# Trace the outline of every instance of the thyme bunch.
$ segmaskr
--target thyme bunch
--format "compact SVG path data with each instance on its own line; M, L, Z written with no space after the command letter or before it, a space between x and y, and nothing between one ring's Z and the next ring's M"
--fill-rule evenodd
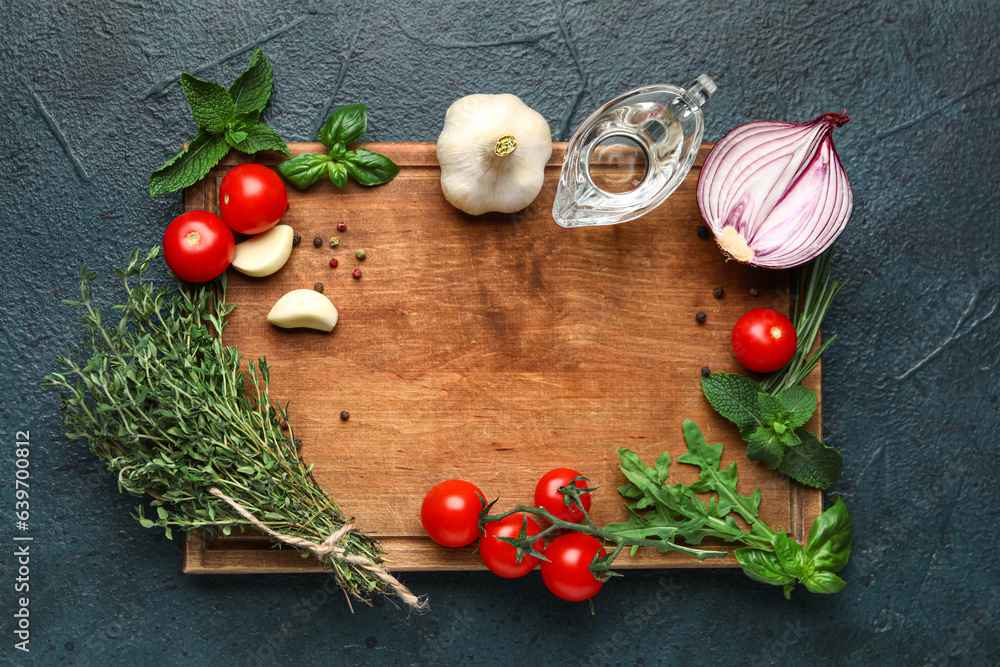
M159 251L157 246L144 256L133 250L127 268L116 270L127 291L126 303L113 306L117 321L94 306L91 287L97 273L83 266L79 299L64 303L83 309L84 353L67 350L55 359L56 370L45 378L43 385L60 390L62 421L71 439L84 438L118 480L119 490L137 496L151 495L156 517L147 516L141 504L133 516L145 527L162 526L170 539L174 530L215 529L228 535L235 526L242 530L251 523L208 491L215 486L274 531L319 543L350 521L320 487L299 455L287 409L273 402L268 390L269 370L264 357L244 363L236 348L222 344L226 317L236 306L227 303L225 274L212 286L192 286L178 281L177 292L168 284L157 286L142 278ZM390 591L385 582L364 568L339 558L323 559L345 592L364 601L373 593ZM380 543L353 528L338 543L348 553L382 563Z

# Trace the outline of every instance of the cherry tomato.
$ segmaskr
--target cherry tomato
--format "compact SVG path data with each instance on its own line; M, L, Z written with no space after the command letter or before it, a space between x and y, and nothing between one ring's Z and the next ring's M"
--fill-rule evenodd
M506 578L517 578L528 574L539 562L538 558L525 554L519 564L517 560L517 551L515 547L496 538L497 536L519 538L525 516L518 514L514 514L499 521L491 522L484 526L484 533L480 540L479 551L482 560L493 573ZM526 535L531 536L539 534L541 530L534 520L527 518ZM532 546L541 553L545 547L543 541L540 537Z
M181 279L193 282L204 282L214 279L223 273L230 264L235 254L235 240L232 232L222 219L208 211L197 210L187 212L175 218L166 229L163 240L163 251L165 260L169 268Z
M731 342L733 351L738 361L748 369L759 372L772 372L786 365L793 357L797 342L796 332L790 320L778 311L766 308L758 308L745 313L737 322L732 332Z
M559 487L567 487L573 478L580 476L579 472L564 468L560 468L549 471L541 478L536 486L534 497L536 507L544 508L559 519L576 523L581 521L585 516L576 504L571 503L571 507L567 507L564 502L565 496L558 491ZM585 510L589 512L591 505L590 492L581 494L580 498ZM574 484L578 489L587 488L586 481L579 480Z
M219 205L221 216L234 231L251 235L263 233L271 228L280 220L288 206L287 191L282 179L273 171L261 165L249 163L236 166L225 175L220 186Z
M568 533L553 540L543 553L548 560L541 563L541 573L545 584L550 591L564 600L577 601L589 599L599 591L605 582L596 580L589 567L596 554L606 555L601 542L592 536L584 533Z
M475 485L463 480L447 480L436 485L427 493L422 503L420 515L423 528L434 541L446 547L461 547L472 543L479 535L479 516L486 503L484 495Z

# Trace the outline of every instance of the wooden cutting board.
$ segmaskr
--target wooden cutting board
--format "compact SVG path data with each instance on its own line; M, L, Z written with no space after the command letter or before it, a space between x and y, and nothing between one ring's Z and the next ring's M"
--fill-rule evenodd
M402 166L397 178L386 186L336 188L326 179L304 192L289 186L290 207L282 221L302 235L287 264L273 276L256 280L230 270L230 298L237 304L224 337L246 357L266 356L271 367L272 396L290 404L291 421L318 482L365 531L380 538L391 570L485 569L473 548L447 549L434 544L420 529L419 506L426 491L439 481L457 477L477 484L501 511L518 503L531 504L536 480L552 467L572 467L603 487L593 496L592 516L599 525L626 519L617 487L625 481L617 466L617 447L633 448L650 464L664 449L672 454L671 480L689 483L698 477L693 468L675 462L685 448L680 425L687 417L699 424L709 442L725 442L724 466L738 460L741 494L762 489L761 514L773 528L786 528L800 540L822 508L822 495L747 460L737 429L714 413L700 389L701 369L740 371L728 345L731 328L740 315L755 306L788 310L788 273L756 269L725 261L713 242L696 236L702 221L695 198L696 181L710 144L704 144L692 172L666 203L639 220L607 227L563 229L550 216L565 145L556 144L539 198L521 213L467 216L448 204L441 193L434 143L368 144ZM299 572L321 570L317 562L251 532L209 540L200 532L185 542L185 573ZM272 327L264 318L275 301L288 290L313 287L319 281L341 316L332 334ZM225 172L250 158L233 152L202 181L185 192L185 210L218 211L217 192ZM735 558L705 560L644 550L632 558L619 557L617 567L736 566ZM628 161L609 151L602 169L612 182ZM326 151L320 144L289 144L292 154ZM280 156L255 156L254 160L272 166ZM807 384L820 391L818 369ZM360 247L368 252L362 263L353 254ZM340 248L329 247L330 236L340 237ZM704 325L695 321L699 310L708 314ZM712 295L717 285L726 291L720 300ZM810 429L820 431L818 410Z

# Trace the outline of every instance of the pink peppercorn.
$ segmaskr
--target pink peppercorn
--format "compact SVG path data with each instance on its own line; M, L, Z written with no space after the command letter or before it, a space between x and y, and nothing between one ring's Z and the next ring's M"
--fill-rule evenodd
M352 274L355 279L360 279L361 275L361 270L359 269L355 269Z
M339 265L338 259L334 258L332 258L329 263L330 267L335 267Z
M337 229L342 232L347 230L347 228L345 223L343 222L339 222L337 226Z

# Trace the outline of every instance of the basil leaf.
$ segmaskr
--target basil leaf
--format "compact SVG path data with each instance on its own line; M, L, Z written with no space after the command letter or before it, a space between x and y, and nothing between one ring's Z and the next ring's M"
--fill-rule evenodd
M783 473L803 484L821 489L829 488L839 477L843 468L843 457L837 450L822 443L815 435L803 428L798 428L794 432L801 440L800 444L786 450L784 458L778 469Z
M775 397L788 416L787 425L794 429L802 426L813 416L818 404L817 395L810 389L801 385L793 385L778 393Z
M339 160L343 158L347 153L346 145L341 141L337 141L334 145L330 147L329 153L332 158Z
M255 111L259 113L263 110L270 96L273 83L273 75L270 63L259 47L255 46L250 62L246 70L238 76L228 91L235 108L236 112L243 113Z
M328 168L330 178L334 185L340 188L345 188L348 180L348 173L342 162L330 161Z
M775 585L794 585L795 578L787 573L782 566L776 554L773 552L747 547L735 549L734 554L744 573L753 580L763 583Z
M330 115L317 135L323 144L331 148L338 142L349 144L357 141L365 134L367 127L367 110L365 105L361 104L345 105L337 109Z
M223 136L212 134L200 128L191 143L176 156L154 172L149 177L149 189L152 196L182 189L194 184L202 178L229 152L230 148Z
M847 563L850 556L853 533L853 523L841 498L837 498L833 506L821 514L814 522L810 530L805 555L813 569L834 572L840 571Z
M782 533L777 533L772 540L772 544L775 549L775 553L784 571L792 576L799 577L803 576L808 570L807 558L803 549L795 540Z
M787 446L773 430L763 427L758 427L755 432L746 437L747 449L746 455L748 459L764 463L769 469L774 470L780 466L784 458Z
M348 172L354 180L363 185L368 186L383 184L392 180L399 173L399 166L385 156L363 148L358 148L354 153L348 152L345 156L344 163Z
M255 153L262 150L270 150L282 153L287 157L289 154L289 149L278 133L271 128L265 125L253 125L245 129L246 138L238 143L235 148L245 153Z
M846 586L846 582L834 573L826 571L816 571L800 579L801 583L803 583L810 592L829 594L838 592Z
M717 372L701 380L705 396L714 409L721 415L738 426L741 432L751 431L760 426L768 426L762 417L758 397L760 388L755 381L740 374Z
M312 185L327 171L330 160L329 155L304 153L297 155L276 166L277 171L299 189L305 189Z
M191 107L193 117L200 129L215 134L223 133L229 121L237 112L228 91L218 83L200 80L186 73L182 73L180 80L182 88L186 94Z

